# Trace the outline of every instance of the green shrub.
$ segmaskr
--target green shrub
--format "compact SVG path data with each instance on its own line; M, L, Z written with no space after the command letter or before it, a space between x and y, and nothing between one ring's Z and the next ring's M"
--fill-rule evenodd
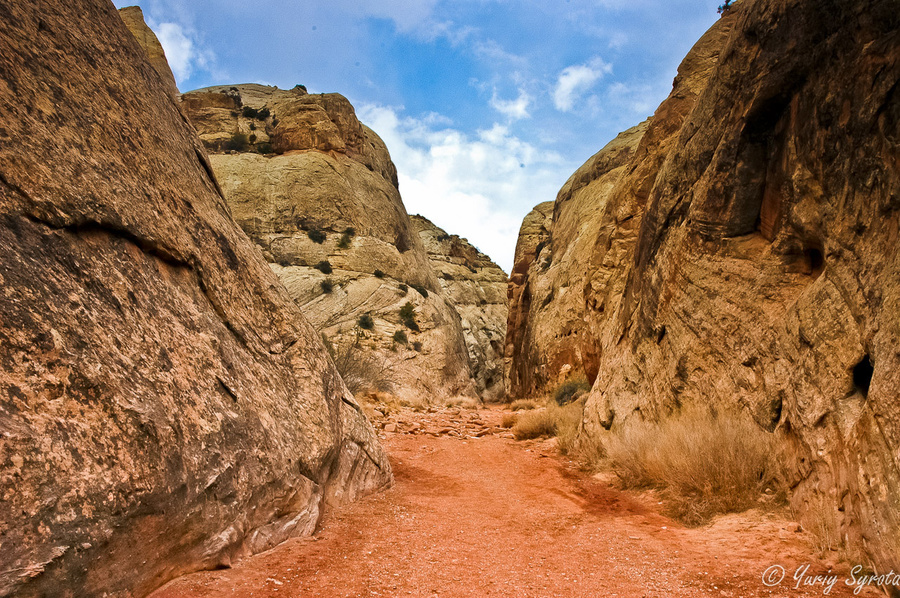
M228 151L245 151L248 147L249 143L248 136L245 134L237 132L225 144L224 148Z
M251 131L255 131L256 129L256 124L252 122L249 124L249 128Z
M417 352L421 352L422 348L422 343L419 341L414 341L412 344L413 349Z
M333 271L332 267L329 261L324 260L312 267L327 275L332 273Z
M322 281L321 280L320 285L321 289L324 293L328 294L332 293L333 289L333 283L330 279L326 279Z
M366 330L372 330L374 327L374 320L370 314L364 314L357 319L357 324L361 329Z
M348 227L344 230L344 234L352 238L356 235L356 232L354 227Z
M425 290L425 287L421 285L412 285L415 290L424 298L428 298L428 292L426 288Z
M408 343L408 338L405 332L401 330L394 331L393 338L394 343L405 345Z
M270 114L271 114L269 109L264 107L265 108L260 109L256 117L260 120L265 120L269 118Z
M274 153L271 143L263 142L256 145L256 150L257 148L258 153L265 155Z
M415 317L415 308L412 302L408 301L399 309L399 314L402 320L413 318Z
M405 284L403 284L401 283L398 288L398 289L402 294L406 294L408 291L408 286Z
M307 231L307 235L314 243L321 244L326 240L327 236L325 233L317 229L311 229Z
M556 387L552 394L555 401L560 406L565 405L577 399L585 393L590 391L590 386L584 378L569 380Z
M256 142L257 138L255 134L253 133L251 133L248 138L249 143L253 144Z
M301 84L296 84L293 89L298 89L304 91L302 92L307 92L307 88L306 86Z
M248 118L256 118L258 114L257 110L249 106L244 106L241 113L243 117Z
M438 242L442 242L450 239L450 235L445 233L437 236L436 239Z
M373 275L377 278L381 279L385 277L385 273L379 269L376 269L373 273Z
M337 244L338 248L343 249L348 249L351 244L351 237L345 233L344 233Z

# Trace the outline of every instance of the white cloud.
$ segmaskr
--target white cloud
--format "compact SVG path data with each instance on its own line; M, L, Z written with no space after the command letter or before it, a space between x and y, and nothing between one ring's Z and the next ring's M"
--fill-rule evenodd
M511 268L519 228L523 217L537 203L554 199L558 190L575 167L557 154L541 150L511 133L507 126L497 124L469 135L449 125L445 119L432 115L425 118L402 117L402 108L365 105L358 110L361 119L380 135L385 142L398 169L401 193L408 212L422 214L449 233L465 237L509 273Z
M531 100L530 95L524 90L520 89L518 97L511 100L504 100L498 97L496 90L494 90L490 104L490 106L511 120L518 120L531 117L528 111Z
M162 46L168 62L179 85L190 78L197 70L209 70L214 61L212 53L199 42L194 31L177 23L171 22L164 22L158 23L148 20L148 25L154 31Z
M586 64L569 66L562 70L558 78L557 85L553 94L554 104L558 110L565 112L571 111L577 101L599 81L605 74L611 73L612 67L599 58L595 58Z

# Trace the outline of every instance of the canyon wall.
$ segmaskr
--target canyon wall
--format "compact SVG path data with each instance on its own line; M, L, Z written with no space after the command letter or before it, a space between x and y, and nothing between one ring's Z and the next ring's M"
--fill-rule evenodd
M900 203L900 15L891 1L834 2L745 0L715 25L682 64L671 96L659 107L624 174L598 216L609 224L596 236L584 302L597 366L594 386L587 403L583 432L600 438L642 420L663 418L689 404L742 407L777 438L794 509L806 527L846 543L861 561L882 570L900 567L900 420L896 398L900 383L900 294L897 244Z
M204 89L182 95L182 106L211 152L210 162L237 221L259 246L295 302L332 347L340 362L353 349L348 361L369 363L368 372L351 373L352 386L390 392L402 398L447 397L479 393L460 315L435 274L423 242L406 213L398 188L396 169L382 140L358 120L352 105L340 94L309 94L300 86L290 90L251 84Z
M392 470L375 434L330 361L322 343L254 245L232 219L202 145L171 96L171 90L107 0L0 2L0 385L0 596L143 596L166 581L193 570L226 566L235 558L266 549L292 535L312 532L325 508L389 485Z

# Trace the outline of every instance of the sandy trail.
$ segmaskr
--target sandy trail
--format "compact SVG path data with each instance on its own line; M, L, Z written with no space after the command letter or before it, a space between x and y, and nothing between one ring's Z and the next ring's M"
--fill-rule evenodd
M385 433L385 444L391 456L397 482L392 489L343 508L328 517L314 538L295 539L226 570L196 573L176 580L154 594L154 598L430 596L513 597L824 596L823 584L797 588L792 577L797 568L809 563L809 575L827 573L830 567L814 557L805 534L797 531L797 524L755 512L721 518L711 526L689 530L659 514L655 501L621 492L579 472L546 442L517 443L498 427L499 410L466 411L457 409L428 414L403 413L396 433ZM772 565L783 565L787 576L779 586L767 587L761 581L763 572ZM828 596L853 596L845 581L848 567L834 567L839 578ZM859 595L881 595L867 589Z

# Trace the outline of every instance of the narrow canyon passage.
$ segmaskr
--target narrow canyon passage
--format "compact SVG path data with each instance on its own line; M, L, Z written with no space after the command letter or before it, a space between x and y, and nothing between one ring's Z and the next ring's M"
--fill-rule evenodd
M153 598L416 596L513 596L518 597L823 596L823 585L795 588L794 571L809 562L809 575L828 572L828 566L816 558L796 524L757 512L720 518L710 527L687 529L658 513L659 505L647 497L621 492L583 473L557 453L552 441L515 442L499 425L502 410L447 409L433 414L405 411L393 419L398 431L384 434L396 477L395 487L329 514L315 537L292 540L268 552L245 560L231 569L198 573L178 579L155 593ZM762 572L773 565L782 565L788 573L781 585L769 588L761 583ZM828 596L852 596L851 588L845 586L846 568L834 567L840 579ZM864 589L861 595L876 595L875 590Z

